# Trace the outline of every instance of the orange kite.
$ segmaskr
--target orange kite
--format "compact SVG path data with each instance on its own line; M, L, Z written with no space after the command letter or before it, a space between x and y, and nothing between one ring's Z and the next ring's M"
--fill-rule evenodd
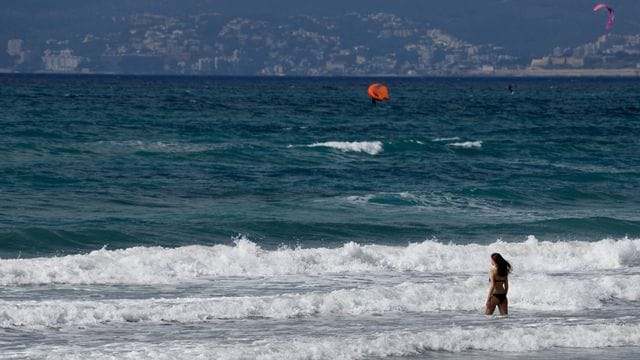
M390 98L388 93L388 89L386 85L379 83L375 83L371 85L370 85L368 89L368 93L372 100L373 105L374 104L378 101L382 101L389 100Z

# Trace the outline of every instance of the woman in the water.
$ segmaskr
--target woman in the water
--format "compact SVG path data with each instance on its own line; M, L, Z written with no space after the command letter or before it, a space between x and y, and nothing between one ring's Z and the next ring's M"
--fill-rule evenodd
M500 253L493 253L491 256L491 263L492 267L489 272L489 280L490 284L488 296L486 303L485 314L490 315L494 313L496 306L497 306L501 315L508 315L508 303L507 294L509 287L508 280L508 276L511 271L511 264L503 258Z

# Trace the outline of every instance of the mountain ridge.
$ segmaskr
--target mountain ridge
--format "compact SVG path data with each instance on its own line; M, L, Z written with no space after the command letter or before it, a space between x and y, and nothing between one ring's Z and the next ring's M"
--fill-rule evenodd
M419 6L412 0L399 1L406 6L394 5L401 12L377 11L347 11L368 4L373 9L395 7L379 1L366 2L355 0L340 10L329 5L339 3L332 1L320 11L311 5L297 5L287 0L276 0L270 13L265 5L243 10L241 4L256 3L248 0L226 1L184 1L181 7L174 1L97 1L91 4L70 0L61 0L55 11L47 11L47 1L36 0L20 5L3 3L1 19L11 26L0 28L0 44L6 44L6 51L0 54L0 72L56 72L234 75L410 75L492 74L499 70L517 72L532 66L562 68L559 60L549 60L547 65L533 60L555 55L561 49L569 67L585 63L585 59L575 60L568 50L597 40L604 32L599 21L603 21L589 10L578 12L573 26L587 22L591 25L570 41L564 40L559 32L554 38L544 34L555 30L553 26L538 31L518 31L513 25L520 19L547 24L557 23L573 9L586 7L587 3L550 9L554 3L544 0L522 7L529 10L511 19L518 8L513 1L488 0L484 6L459 0L453 0L451 5L438 5L439 17L423 13L428 1ZM625 60L612 62L627 68L637 66L634 48L617 54ZM490 41L496 27L504 27L514 39ZM630 37L637 35L632 31L626 34L616 28L615 36ZM544 46L525 37L533 37L550 45ZM469 24L463 28L454 24L465 21ZM407 15L415 7L421 11ZM587 64L602 62L586 59ZM625 27L625 17L618 26ZM466 11L459 11L466 4Z

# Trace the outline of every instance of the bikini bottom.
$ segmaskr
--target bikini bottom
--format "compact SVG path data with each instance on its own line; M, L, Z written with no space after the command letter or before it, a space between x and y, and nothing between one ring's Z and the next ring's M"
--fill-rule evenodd
M498 304L502 304L506 302L507 300L506 294L493 294L492 296L496 297L499 301L498 300Z

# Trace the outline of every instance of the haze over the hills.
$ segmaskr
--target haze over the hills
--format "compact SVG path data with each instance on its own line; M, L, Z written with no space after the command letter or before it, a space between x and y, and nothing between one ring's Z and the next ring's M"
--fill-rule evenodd
M307 17L320 19L316 27L330 26L326 29L316 28L312 31L320 36L339 37L339 44L349 43L349 33L360 36L362 28L351 31L344 23L332 32L331 24L345 22L344 16L355 13L362 17L381 13L397 16L402 27L422 34L429 29L436 29L467 47L480 46L467 51L490 53L495 49L498 57L511 63L516 59L522 64L528 64L532 58L550 54L556 49L573 48L597 41L600 36L608 33L622 36L640 34L640 2L632 0L621 0L609 3L616 9L617 23L610 33L603 29L607 18L604 12L592 12L594 1L520 0L453 0L441 1L419 0L362 0L309 2L296 0L185 0L179 1L157 0L60 0L53 2L49 0L4 0L0 4L0 45L4 49L0 55L0 68L12 66L21 71L36 71L44 56L57 56L65 44L81 56L87 69L104 69L109 65L95 65L100 61L104 62L104 56L112 56L104 49L117 47L116 41L122 41L122 45L132 47L134 31L151 31L140 27L141 22L157 21L152 26L163 26L157 16L182 20L178 31L185 33L192 29L197 35L197 45L187 46L180 52L185 53L199 46L221 47L215 38L226 25L235 18L247 19L254 24L262 24L276 35L279 27L294 31L291 18ZM231 53L200 51L191 53L191 58L231 57ZM410 43L397 43L400 47L428 45L429 40L411 39ZM376 38L362 40L362 45L376 52ZM259 36L259 29L252 25L251 37ZM82 49L70 47L74 42L83 43ZM367 20L351 25L361 27L367 25ZM375 25L381 28L389 28L388 22ZM142 54L139 50L119 54ZM19 43L8 44L11 39L20 39ZM250 61L262 61L263 54ZM380 46L393 46L388 42L381 42ZM243 54L249 50L237 46ZM300 28L310 30L308 23ZM249 49L259 45L248 44ZM227 49L233 45L226 43Z

